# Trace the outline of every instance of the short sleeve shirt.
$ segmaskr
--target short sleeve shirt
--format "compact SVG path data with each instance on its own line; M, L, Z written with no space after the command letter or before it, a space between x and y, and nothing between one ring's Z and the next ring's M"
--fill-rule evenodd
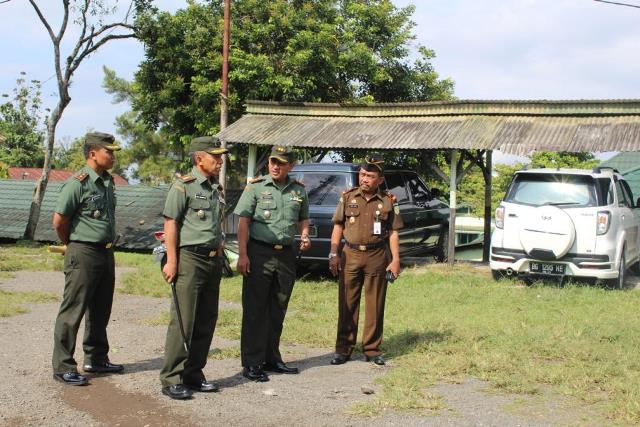
M179 246L202 245L216 248L220 246L222 242L221 222L224 217L224 210L225 202L223 197L222 188L214 178L207 178L194 167L190 174L183 176L174 182L169 190L162 216L176 220L179 226Z
M355 188L342 195L332 219L333 223L343 225L343 236L347 242L358 245L375 244L388 238L390 231L401 229L404 225L395 201L390 194L379 191L368 200L364 196L360 188ZM381 224L381 234L374 234L374 224L378 220Z
M255 179L246 186L236 206L234 213L242 217L246 217L251 219L249 234L251 238L271 244L277 244L288 245L292 244L297 233L297 226L298 222L309 218L309 204L307 194L303 184L288 177L285 183L278 185L269 175Z
M65 181L60 191L54 211L71 219L69 240L93 243L107 243L115 241L115 217L116 197L112 176L106 171L99 175L89 166L85 166L72 177Z

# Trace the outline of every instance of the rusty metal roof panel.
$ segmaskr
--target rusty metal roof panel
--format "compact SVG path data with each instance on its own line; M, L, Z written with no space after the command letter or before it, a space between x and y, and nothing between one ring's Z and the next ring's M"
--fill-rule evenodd
M347 117L327 116L321 117L278 115L247 114L218 134L226 142L265 145L284 145L302 147L349 148L358 149L432 149L445 148L468 149L493 149L512 154L525 155L535 151L589 151L593 152L614 151L640 151L640 115L600 116L552 116L466 115L397 117Z

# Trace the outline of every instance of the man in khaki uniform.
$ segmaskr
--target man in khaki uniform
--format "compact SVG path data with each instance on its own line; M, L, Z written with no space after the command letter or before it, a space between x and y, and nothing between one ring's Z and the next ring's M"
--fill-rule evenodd
M115 191L112 177L107 171L113 167L115 158L113 152L121 148L114 144L114 136L103 133L87 133L83 147L87 165L65 182L59 194L53 218L53 225L60 240L66 247L64 264L65 284L63 298L54 328L53 370L55 379L69 385L88 385L88 379L77 372L77 364L73 356L80 322L85 314L85 330L83 342L85 372L109 373L122 371L124 366L111 363L108 357L109 347L106 330L111 312L115 279L113 244L115 240Z
M219 391L219 387L213 382L207 381L203 373L218 317L218 303L222 266L223 237L221 226L224 209L223 190L217 180L227 148L221 148L219 139L215 137L200 137L192 140L189 150L194 165L190 174L181 177L173 184L168 193L163 214L165 218L164 228L167 253L166 263L163 267L164 278L170 283L175 282L176 294L185 331L185 339L189 345L189 353L184 347L175 301L171 306L170 321L166 337L164 363L160 373L162 393L173 399L188 399L192 397L192 391L207 392Z
M339 276L339 313L336 344L336 354L330 363L338 366L348 361L356 344L359 316L360 298L363 286L365 294L365 320L363 338L363 350L367 361L372 361L378 365L384 365L385 361L380 350L383 334L384 309L387 285L386 275L390 273L397 278L400 271L399 242L398 230L403 226L394 195L380 191L379 187L383 181L383 158L373 155L366 158L359 171L359 186L343 193L333 217L334 226L331 238L331 247L329 257L329 265L332 273ZM345 244L341 256L338 255L339 245L344 236Z
M264 371L288 374L298 374L298 368L288 366L283 362L279 349L280 339L287 307L293 288L296 273L295 266L296 252L293 245L296 231L300 229L301 241L300 250L307 250L310 246L308 225L309 209L306 191L300 182L290 179L288 175L295 163L294 154L288 147L274 146L269 159L269 176L253 179L245 188L234 212L240 217L237 231L239 248L238 271L244 276L242 297L243 313L241 340L241 355L244 376L251 380L261 382L270 380Z

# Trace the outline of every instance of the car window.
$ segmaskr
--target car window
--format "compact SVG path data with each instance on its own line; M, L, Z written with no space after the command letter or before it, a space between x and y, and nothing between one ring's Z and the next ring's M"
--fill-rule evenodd
M596 180L599 193L599 201L600 201L599 205L601 206L610 205L614 203L614 188L612 184L612 180L609 178L598 178Z
M349 184L348 179L348 174L344 173L328 172L291 172L291 177L300 181L304 184L308 195L310 205L336 206L343 192L348 189Z
M408 173L405 177L407 182L407 186L411 195L415 201L426 200L430 199L430 192L422 181L415 175L409 175Z
M622 181L621 181L616 178L615 179L616 190L618 201L618 206L623 206L632 207L633 205L630 198L628 194L626 194L622 185Z
M396 198L398 204L407 203L409 200L404 181L402 175L396 173L394 174L385 174L385 180L383 186L383 188L393 194Z
M627 199L628 199L630 203L630 207L634 207L635 206L634 201L633 194L628 184L625 180L621 180L622 187Z
M547 205L556 205L566 207L575 207L598 206L598 200L596 193L594 178L585 175L551 174L517 174L506 196L505 201L536 206Z

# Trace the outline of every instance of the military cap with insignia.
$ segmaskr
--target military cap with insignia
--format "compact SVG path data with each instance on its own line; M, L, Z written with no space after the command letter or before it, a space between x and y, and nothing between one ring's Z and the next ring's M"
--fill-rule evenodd
M291 148L291 147L277 145L272 147L271 153L269 159L274 158L281 162L286 163L293 163L295 160L295 155Z
M201 137L197 137L192 140L189 147L189 153L192 153L200 151L206 152L210 154L223 154L228 152L228 149L223 147L219 138L214 136L203 136Z
M361 163L360 167L365 170L369 172L377 172L382 174L384 169L384 159L381 155L377 154L370 154L365 157L365 161Z
M115 144L115 139L113 135L107 133L97 132L90 132L85 135L85 146L90 147L103 147L111 151L117 151L121 149L120 145Z

